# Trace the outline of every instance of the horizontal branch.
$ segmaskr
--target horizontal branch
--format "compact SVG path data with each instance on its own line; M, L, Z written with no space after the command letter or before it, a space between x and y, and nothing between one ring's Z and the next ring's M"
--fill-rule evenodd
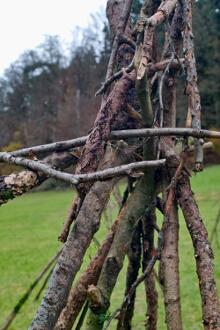
M116 140L128 138L141 137L166 136L179 136L188 137L190 136L198 138L205 138L220 139L220 132L216 131L211 131L202 129L180 128L144 128L142 129L131 129L125 130L111 131L109 139L112 140ZM36 154L57 151L64 151L73 148L79 147L84 145L88 136L84 136L78 138L69 140L56 142L48 144L36 146L18 150L10 153L11 155L16 156L26 156L32 153Z
M5 203L12 199L25 193L38 186L46 180L48 179L48 176L41 172L34 172L30 170L23 170L23 171L11 173L10 175L4 175L0 176L0 206ZM72 152L63 152L59 153L53 153L41 161L46 164L55 169L62 171L72 165L75 165L78 159L76 153Z
M63 151L68 149L80 147L84 145L87 138L87 136L82 136L84 137L81 137L65 141L60 141L42 145L39 145L22 149L15 151L11 152L12 155L16 157L19 156L28 156L32 154L33 153L37 155L38 154L49 153L55 151Z
M135 170L145 169L143 168L150 167L161 166L165 164L165 159L158 160L152 161L143 161L114 167L92 173L75 175L67 173L63 173L54 169L49 166L38 161L36 161L19 157L15 157L7 152L0 152L0 161L2 161L22 166L26 167L34 171L38 171L42 172L47 175L56 179L64 181L74 185L78 185L80 183L85 182L89 182L103 180L116 176L127 175L131 174Z

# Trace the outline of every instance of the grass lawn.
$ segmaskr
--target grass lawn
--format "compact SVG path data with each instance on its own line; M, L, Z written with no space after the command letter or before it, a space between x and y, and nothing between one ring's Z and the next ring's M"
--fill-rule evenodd
M1 244L0 253L0 325L3 323L8 314L47 262L59 248L60 244L57 240L61 228L72 199L73 191L61 191L57 192L38 192L25 195L12 201L0 208L0 240ZM181 214L180 221L180 260L181 282L181 293L184 329L189 330L202 330L200 300L193 256L192 244ZM202 173L192 178L192 185L205 223L210 233L213 227L220 203L220 166L214 166L207 169ZM22 309L9 330L26 330L40 302L34 301L38 286ZM146 308L142 287L140 285L136 302L136 313L133 322L134 330L144 329L144 319ZM119 281L112 297L111 312L119 306L123 297L126 268L126 261L125 266L120 274ZM220 291L220 250L214 240L213 247L215 255L215 270L218 287ZM166 329L162 303L159 309L159 324L158 329L162 330ZM94 244L89 249L85 258L85 264L89 262L90 258L95 254L96 248ZM107 229L106 222L104 222L96 237L101 241ZM111 216L113 219L117 211L114 206ZM158 287L161 304L162 298L160 288ZM115 329L114 321L110 329Z

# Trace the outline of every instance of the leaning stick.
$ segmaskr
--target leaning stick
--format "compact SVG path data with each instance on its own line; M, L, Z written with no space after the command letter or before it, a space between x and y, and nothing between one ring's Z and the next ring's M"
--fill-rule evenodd
M68 330L72 329L73 325L79 314L87 298L87 290L89 285L96 285L103 265L105 259L108 253L112 243L121 217L118 217L112 226L106 238L98 250L96 255L91 261L88 267L84 273L80 277L80 278L76 284L71 290L68 299L68 301L60 316L56 326L54 330L61 330L63 329Z
M56 265L48 286L47 292L45 294L41 304L29 329L50 329L54 327L62 310L65 306L72 283L83 261L83 258L88 247L95 233L99 229L100 219L103 211L109 198L111 192L117 180L115 177L114 179L102 182L95 182L90 189L83 202L76 220L75 224L72 229L64 246L63 251ZM131 158L127 151L127 153L116 153L110 150L112 152L106 152L106 158L104 162L108 161L108 165L118 165L127 161Z
M124 300L120 308L118 309L110 316L109 321L113 320L113 318L119 315L120 312L120 316L123 320L124 314L131 299L131 298L139 285L140 285L153 270L155 264L158 259L160 259L161 252L163 244L163 234L159 231L158 238L158 242L157 251L155 255L153 255L146 268L143 274L139 276L135 282L134 282ZM104 325L103 330L107 330L111 322L107 322L105 326Z
M139 137L139 138L143 137L164 136L178 136L189 137L189 136L197 138L205 138L220 139L220 132L216 131L212 131L203 129L181 128L171 128L168 127L164 128L152 128L132 129L113 131L110 133L109 140L117 140L129 138ZM36 154L57 151L62 151L82 146L84 145L86 141L88 136L84 136L72 140L60 141L48 144L36 146L31 147L18 150L10 153L11 154L16 157L19 156L26 156L32 153Z
M120 43L121 36L122 36L125 30L128 20L130 13L131 8L133 0L128 0L124 2L124 6L122 12L116 34L113 41L112 50L109 61L106 75L106 79L107 79L112 75L114 68L116 58L118 50Z
M183 212L186 224L191 237L194 249L194 253L196 262L196 269L198 277L202 304L203 322L204 328L205 330L220 329L220 309L216 285L214 277L213 254L211 247L208 240L208 234L205 226L203 222L197 205L193 195L188 177L186 175L182 175L178 185L178 201Z

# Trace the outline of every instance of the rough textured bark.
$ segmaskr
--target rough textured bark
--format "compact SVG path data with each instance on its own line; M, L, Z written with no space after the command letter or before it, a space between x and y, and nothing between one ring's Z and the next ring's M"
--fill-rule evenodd
M214 277L213 258L213 253L208 240L208 235L197 205L191 190L189 179L186 175L183 175L178 186L178 200L182 210L190 234L193 242L197 273L198 277L202 303L203 320L204 330L220 329L220 311L216 285Z
M181 308L180 305L179 278L179 266L178 243L178 234L179 230L178 215L177 205L175 201L173 201L169 214L166 213L162 229L164 237L164 244L161 255L160 268L160 273L159 278L163 289L166 314L167 329L172 330L182 330Z
M159 272L159 278L163 290L165 309L165 314L167 329L172 330L182 330L183 328L182 324L180 294L179 271L179 253L178 249L179 239L179 224L177 204L175 196L175 180L182 168L182 162L177 169L177 172L175 168L169 168L169 175L165 174L163 179L164 181L164 185L163 190L166 202L164 208L164 219L162 229L164 237L164 242L161 257ZM161 83L164 83L163 94L163 125L170 127L176 127L176 70L169 69L167 73L165 70L164 81ZM164 54L165 57L178 56L179 50L181 43L181 32L183 25L183 9L181 3L178 3L170 27L170 31L166 31L169 35L167 49ZM174 142L169 138L170 145L174 147Z
M152 199L152 205L148 206L148 211L143 221L143 261L142 265L143 269L143 274L148 266L153 254L155 253L154 248L154 226L156 222L156 218L154 205ZM145 330L153 330L157 329L157 318L158 298L158 294L156 288L155 281L155 277L153 273L150 273L145 279L144 283L145 285L145 291L147 304L147 308L145 324Z
M145 188L146 186L142 178L140 179L135 188L132 194L131 194L125 207L122 211L122 220L120 223L113 242L112 246L103 266L97 286L93 289L93 295L99 296L98 304L91 296L90 310L87 318L86 329L90 330L94 329L95 330L101 329L105 320L105 316L110 304L110 298L118 277L120 271L123 265L125 256L129 248L134 227L138 220L144 215L145 209Z
M154 55L155 41L154 27L150 26L147 26L144 33L143 44L141 42L138 50L141 54L140 63L137 55L136 67L138 67L137 80L136 86L137 92L141 106L141 111L143 122L145 127L151 127L153 124L155 110L152 101L155 95L152 95L150 80L150 68L156 59ZM142 263L143 273L145 272L151 260L154 249L154 226L156 222L155 206L156 204L156 191L155 170L151 169L145 171L145 176L144 176L146 188L146 210L145 215L142 221L143 251L143 259ZM155 330L157 326L157 301L158 297L155 285L155 279L153 274L149 274L144 280L147 305L147 308L145 324L145 328L149 330ZM150 159L156 159L156 140L154 139L150 141L145 141L143 145L143 157L145 160ZM158 1L148 0L144 2L141 12L141 20L145 17L152 17L158 5Z
M71 290L68 299L68 301L60 316L55 329L58 330L68 330L72 329L72 327L86 300L88 287L90 285L96 285L104 262L113 241L114 236L120 220L120 217L118 217L107 236L104 242L103 242L96 255L92 260L89 265L85 272L81 275L79 280L76 284Z
M120 80L116 84L110 94L107 91L103 97L102 104L97 116L92 130L88 137L79 162L76 169L76 173L86 173L97 169L99 161L103 156L105 148L105 144L108 138L113 124L117 114L120 112L126 112L127 108L128 95L131 88L134 87L134 83L136 76L134 71L130 73L124 72ZM132 1L133 0L121 1L109 0L107 6L107 14L110 25L111 32L114 38L106 75L106 80L112 75L115 64L119 46L120 37L125 32L129 37L131 34L130 24L128 23ZM90 185L79 185L79 191L82 196L87 192L90 186Z
M139 222L136 227L133 233L132 238L131 245L129 250L128 255L129 262L127 272L126 281L125 298L128 293L132 285L136 280L137 279L140 266L141 258L141 222ZM135 298L136 293L135 291L131 298L127 307L127 309L122 319L119 314L118 320L119 319L117 326L117 330L129 330L132 328L132 324L131 324L134 312Z
M129 90L134 83L135 78L135 74L133 71L132 73L124 75L121 79L115 86L108 99L105 105L101 109L94 124L93 129L88 138L84 149L81 156L79 163L77 164L76 173L87 173L96 170L98 166L99 160L103 157L105 148L105 144L109 136L111 129L111 125L115 118L116 113L124 107L128 106L127 105L126 97Z
M43 330L50 329L54 327L62 310L65 306L72 283L82 263L84 255L95 233L98 229L101 215L109 198L110 193L117 179L113 179L105 182L97 182L92 186L83 203L73 228L64 247L53 273L49 283L49 286L33 321L29 329L34 330ZM128 153L120 157L110 152L106 154L107 158L103 162L104 166L112 164L119 164L129 158Z
M28 192L35 187L39 185L43 182L49 178L41 172L34 172L29 170L25 170L20 172L11 174L7 176L0 176L0 205L9 201L9 200L21 195L26 192ZM62 152L64 153L56 153L44 159L43 158L43 162L56 169L62 170L77 162L77 156L73 153Z
M194 48L193 34L192 27L192 0L183 0L184 10L184 18L185 22L184 33L184 46L185 64L187 77L186 86L186 93L188 96L188 108L187 123L186 123L188 127L192 126L193 128L200 129L201 127L201 103L199 91L197 83L197 72L195 59ZM203 153L201 141L198 139L194 139L195 151L195 171L201 171L203 166Z

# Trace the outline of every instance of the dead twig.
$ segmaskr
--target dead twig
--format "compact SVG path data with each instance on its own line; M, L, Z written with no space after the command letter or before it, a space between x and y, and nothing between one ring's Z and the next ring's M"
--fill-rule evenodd
M210 243L212 243L214 239L214 237L216 237L216 241L218 248L219 246L218 237L218 233L217 229L220 222L220 208L219 208L215 222L212 232L210 236Z

